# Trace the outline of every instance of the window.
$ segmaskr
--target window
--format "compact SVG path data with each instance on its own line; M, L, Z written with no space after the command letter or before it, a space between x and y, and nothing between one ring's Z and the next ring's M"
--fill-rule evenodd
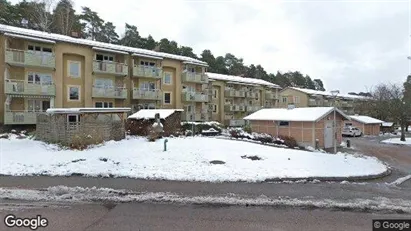
M249 105L252 105L253 104L252 101L249 101Z
M156 87L154 82L142 82L140 85L140 89L142 90L149 91L153 91L157 88Z
M52 53L52 48L48 47L44 47L37 45L28 45L28 48L26 48L30 51L37 52Z
M213 89L213 97L214 99L218 98L218 93L217 89Z
M145 66L151 66L151 67L155 66L155 62L141 61L140 60L140 65Z
M289 126L289 122L287 121L280 121L279 124L279 126Z
M181 91L186 92L196 92L196 88L192 86L186 86L184 85L182 86L183 90Z
M298 96L294 96L294 102L295 104L299 104L300 102L300 97Z
M171 93L169 92L165 92L164 95L164 104L171 104Z
M67 115L67 120L69 123L73 123L80 122L80 116L78 115Z
M68 76L74 78L78 78L80 77L81 67L81 63L77 61L68 61Z
M106 61L113 62L114 60L114 56L110 55L98 54L96 54L96 60L101 61Z
M168 72L165 72L164 75L164 84L168 84L168 85L172 84L172 73Z
M282 101L283 103L287 103L287 97L282 97Z
M27 82L33 84L50 85L52 84L52 76L51 74L39 73L30 72L28 73Z
M43 47L43 52L45 52L52 53L52 49L51 48Z
M216 114L217 112L218 114L218 108L216 104L213 104L213 108L212 112Z
M79 101L80 99L80 87L78 86L68 86L68 95L69 93L68 97L70 101Z
M111 102L96 102L95 105L96 108L111 108L113 107L113 103Z

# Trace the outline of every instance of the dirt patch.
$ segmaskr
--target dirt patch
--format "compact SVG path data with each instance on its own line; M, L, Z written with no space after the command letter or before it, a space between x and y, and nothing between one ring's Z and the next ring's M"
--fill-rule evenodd
M261 160L263 158L259 158L261 157L254 155L255 156L250 156L244 155L240 157L243 159L249 159L253 161L257 160Z
M226 162L219 160L214 160L209 162L211 164L225 164Z

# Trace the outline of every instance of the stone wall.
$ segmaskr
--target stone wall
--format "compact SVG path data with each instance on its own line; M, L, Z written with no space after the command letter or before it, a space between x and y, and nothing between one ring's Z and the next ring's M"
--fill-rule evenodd
M69 146L74 143L95 144L101 143L104 141L115 140L117 141L125 138L125 126L123 121L97 121L90 119L85 119L77 123L68 123L66 119L66 115L61 115L57 114L53 115L41 114L37 116L36 139L51 143L57 143Z

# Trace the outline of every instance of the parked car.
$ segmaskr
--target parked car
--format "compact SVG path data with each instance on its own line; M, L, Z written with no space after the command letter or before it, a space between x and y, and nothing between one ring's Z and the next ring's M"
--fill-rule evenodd
M342 135L345 136L357 137L362 135L362 131L358 128L353 126L347 126L343 128Z

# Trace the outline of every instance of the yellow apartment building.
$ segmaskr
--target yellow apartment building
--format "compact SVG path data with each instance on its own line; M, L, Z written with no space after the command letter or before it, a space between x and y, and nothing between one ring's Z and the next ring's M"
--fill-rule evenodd
M278 103L279 93L280 86L260 79L236 76L225 75L213 73L206 73L212 86L211 97L209 108L211 111L211 119L214 121L218 121L229 126L240 126L245 125L244 117L263 108L268 108L277 107Z
M183 120L205 121L209 119L208 104L210 92L208 78L205 74L207 63L192 58L153 51L98 42L61 35L8 26L0 24L0 81L0 124L12 125L21 124L36 124L36 114L51 108L88 107L131 107L133 112L143 108L181 108L185 109Z
M330 92L313 90L309 89L305 89L293 87L287 87L280 91L280 95L279 108L286 108L290 105L297 107L325 107L334 106L334 99L335 101L335 106L341 110L348 115L352 115L356 114L355 108L355 104L363 101L368 99L366 97L344 94L338 94L334 97Z

